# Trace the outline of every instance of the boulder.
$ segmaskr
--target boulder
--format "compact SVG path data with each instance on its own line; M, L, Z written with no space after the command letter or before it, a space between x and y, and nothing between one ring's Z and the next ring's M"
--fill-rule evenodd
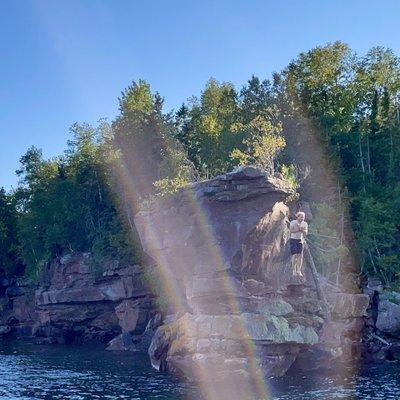
M119 321L117 317L115 312L112 310L109 311L101 312L98 316L91 321L89 325L92 327L98 328L99 330L108 331L119 331L120 329Z
M376 328L382 332L398 337L400 337L400 304L397 304L389 300L380 300L378 308L378 314L376 322Z
M150 345L148 351L150 359L151 364L157 371L163 372L167 370L168 366L167 361L166 361L169 348L172 338L172 331L169 325L163 325L158 327L153 337Z
M129 333L126 332L119 335L113 339L109 342L107 347L106 350L123 351L136 351L136 348L133 342L132 337Z
M202 338L215 338L235 340L250 340L268 342L276 344L287 343L294 343L311 345L318 342L318 337L316 333L312 328L299 325L300 324L289 325L288 321L283 317L265 314L243 313L240 315L203 315L195 316L190 314L186 314L178 320L171 324L171 328L178 337L184 336L197 341Z
M115 312L117 316L119 321L119 325L120 325L123 332L132 332L136 329L139 318L139 313L140 311L138 307L135 307L137 302L130 300L124 300L115 308Z
M24 296L20 296L13 298L12 303L13 315L18 322L23 323L31 323L37 320L37 312L35 308L35 305L33 296L25 295Z
M354 318L366 316L367 309L369 306L370 299L368 295L364 294L336 293L331 293L327 292L327 298L330 309L333 315L342 318Z

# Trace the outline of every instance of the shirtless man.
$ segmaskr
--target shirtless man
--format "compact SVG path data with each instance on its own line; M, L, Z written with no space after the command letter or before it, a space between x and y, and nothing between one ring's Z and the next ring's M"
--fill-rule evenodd
M302 272L303 252L303 245L305 236L308 234L308 225L305 221L305 212L298 212L296 215L296 219L290 222L290 248L292 256L293 275L298 276L303 276Z

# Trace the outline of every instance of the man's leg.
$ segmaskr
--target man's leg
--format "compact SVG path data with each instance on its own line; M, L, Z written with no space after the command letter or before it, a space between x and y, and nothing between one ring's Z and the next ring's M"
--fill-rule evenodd
M299 273L299 254L297 253L293 255L293 274L297 276Z
M296 254L296 274L299 275L300 275L301 272L300 267L300 253Z
M297 257L296 259L297 254L293 254L291 258L292 267L292 271L293 275L296 275L297 273Z
M298 254L299 259L298 268L298 274L301 276L303 276L302 270L303 258L303 252L302 250L300 254Z

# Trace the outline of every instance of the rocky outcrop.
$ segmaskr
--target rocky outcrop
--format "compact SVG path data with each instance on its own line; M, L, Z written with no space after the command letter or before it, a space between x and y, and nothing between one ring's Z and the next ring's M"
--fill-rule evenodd
M370 298L370 305L366 320L366 327L364 330L363 350L365 358L375 361L389 360L391 361L400 359L400 293L390 290L384 290L382 283L379 280L370 278L364 291Z
M376 323L376 328L381 332L387 335L391 335L400 339L400 295L399 293L387 291L388 292L382 292L379 297L378 312Z
M144 282L142 269L137 265L121 266L111 263L104 265L102 273L96 275L91 264L90 254L70 254L55 260L50 264L45 272L45 278L38 288L29 281L8 282L4 294L0 325L2 324L9 329L0 330L0 335L13 334L17 336L29 336L36 337L38 341L52 343L75 343L93 340L109 343L109 350L136 350L140 345L148 324L156 314L153 297Z
M369 305L369 297L361 293L345 293L338 287L329 283L324 278L319 277L320 282L328 304L330 317L325 320L319 335L319 340L317 344L311 347L302 349L294 364L294 368L299 368L305 370L319 370L334 367L338 361L347 364L351 367L355 362L361 358L363 350L362 343L363 334L367 312Z
M29 279L7 279L3 278L0 283L1 287L0 292L0 324L2 324L0 335L1 336L7 335L12 333L16 336L31 336L32 334L34 324L37 322L38 316L35 306L34 297L34 287L32 283Z
M67 342L86 341L94 339L107 342L123 332L124 336L124 347L131 339L132 349L135 340L140 340L140 336L145 330L147 323L154 314L154 307L151 294L143 282L143 274L141 268L137 266L130 266L106 265L101 276L95 277L90 266L90 258L88 254L67 255L54 261L49 270L50 277L48 287L38 289L35 294L35 300L39 323L35 327L35 335L52 342ZM117 349L116 342L110 343L110 349Z
M267 176L260 169L245 167L208 181L190 185L171 198L161 199L135 216L135 221L144 249L158 266L159 278L165 285L165 295L175 317L158 328L149 350L152 363L156 369L170 371L197 379L206 380L223 379L226 388L242 378L253 380L260 376L283 375L300 355L311 358L310 349L321 347L321 353L335 359L345 352L342 347L349 331L358 331L357 321L362 319L368 305L368 295L343 293L336 288L328 293L334 327L339 320L342 325L335 333L329 332L324 300L318 295L313 277L305 264L305 278L292 277L290 259L288 221L290 211L286 201L294 193L281 179ZM355 336L348 341L359 342L359 337ZM321 344L321 337L325 337L325 343Z

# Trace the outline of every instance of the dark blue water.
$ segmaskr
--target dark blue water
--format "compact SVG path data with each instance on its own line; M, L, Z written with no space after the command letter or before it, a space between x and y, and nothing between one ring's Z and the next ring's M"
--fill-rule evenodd
M338 368L334 371L317 374L289 376L280 379L276 379L270 383L274 395L273 400L309 400L313 399L330 400L334 400L338 399L345 400L400 400L400 364L396 363L383 363L381 364L373 364L360 366L356 374L354 371Z
M106 351L97 346L38 345L33 342L0 342L0 399L21 399L25 400L42 399L82 400L91 399L149 399L177 400L195 393L191 388L165 374L161 374L152 369L147 355L143 353L119 352Z
M46 399L81 400L93 399L182 400L200 400L194 385L176 380L167 375L157 373L150 367L147 355L142 353L109 352L97 347L77 346L39 345L27 342L0 342L0 399L21 399L25 400ZM351 400L378 399L400 399L400 365L393 363L363 366L357 375L343 369L334 374L306 375L296 375L274 380L268 383L274 400L301 400L316 399L327 400L338 399Z

